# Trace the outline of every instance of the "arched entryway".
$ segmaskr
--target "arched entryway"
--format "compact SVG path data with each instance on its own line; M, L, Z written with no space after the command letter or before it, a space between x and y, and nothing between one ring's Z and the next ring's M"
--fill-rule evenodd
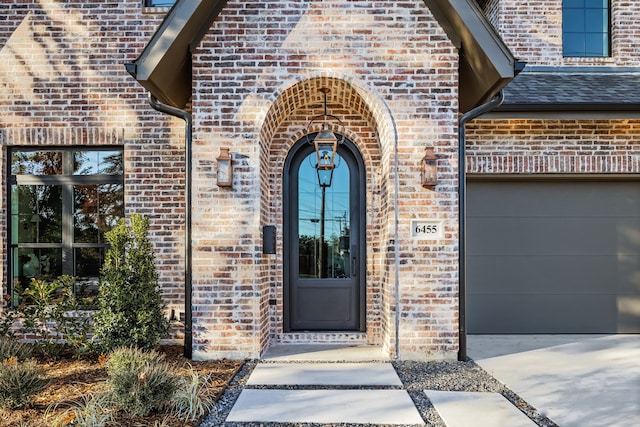
M263 330L269 333L266 345L307 344L319 343L356 345L361 344L388 346L392 343L393 326L392 322L393 296L387 276L393 255L388 249L394 235L393 220L393 180L388 179L393 157L394 139L392 121L379 97L365 87L333 77L317 77L298 82L283 89L274 100L266 115L260 132L261 156L261 186L263 193L261 216L263 225L274 224L276 231L276 253L262 257L262 277L265 296ZM345 127L332 129L334 133L343 134L347 140L340 150L353 153L356 159L360 187L353 194L359 193L360 205L358 209L363 217L359 224L365 237L359 241L360 257L358 261L359 286L356 298L359 324L346 326L326 325L313 327L292 325L290 321L291 307L289 281L290 248L285 248L290 242L291 211L289 189L285 190L285 186L291 184L286 172L290 170L290 163L299 149L313 150L313 146L303 142L307 133L321 131L320 126L308 128L309 120L323 111L323 88L331 89L327 95L327 110L341 119ZM342 256L348 255L346 266L350 268L352 255L343 250ZM350 238L348 249L353 245ZM350 234L355 227L350 226Z
M366 173L362 157L354 144L346 138L338 147L335 168L330 171L320 171L318 167L311 134L299 140L290 151L284 166L283 177L284 308L284 331L366 331Z

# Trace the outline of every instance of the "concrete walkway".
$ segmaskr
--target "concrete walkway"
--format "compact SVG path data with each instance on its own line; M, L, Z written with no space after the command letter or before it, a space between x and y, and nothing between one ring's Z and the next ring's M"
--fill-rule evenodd
M640 335L569 335L519 336L469 336L468 353L476 363L530 404L562 427L589 427L640 426Z
M478 364L522 398L561 427L640 426L640 335L584 336L521 336L470 336L468 354ZM393 367L375 347L285 346L271 349L255 368L226 421L254 425L268 422L291 423L348 424L425 425L411 398L402 385ZM426 395L448 427L535 427L535 423L499 394L425 390Z
M402 383L390 362L353 362L353 360L368 360L380 358L379 350L375 348L354 347L350 349L320 348L311 348L307 351L288 349L299 356L287 355L283 348L277 349L278 355L268 354L264 360L280 360L281 362L264 362L257 365L227 418L226 422L257 423L264 422L329 424L334 423L404 425L425 425L408 392L402 389Z

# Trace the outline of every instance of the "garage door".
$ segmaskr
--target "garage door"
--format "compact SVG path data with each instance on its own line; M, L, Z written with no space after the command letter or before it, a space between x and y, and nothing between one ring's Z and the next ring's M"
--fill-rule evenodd
M471 181L467 187L467 328L470 333L640 333L640 182L591 182L543 181L521 182Z

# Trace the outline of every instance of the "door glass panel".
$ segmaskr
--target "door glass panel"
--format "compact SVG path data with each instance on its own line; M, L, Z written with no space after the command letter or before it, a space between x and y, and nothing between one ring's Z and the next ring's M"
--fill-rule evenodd
M324 176L315 168L316 158L316 153L312 152L301 164L298 177L298 274L300 278L346 278L350 276L349 266L350 190L350 179L348 163L336 154L336 165L331 176Z

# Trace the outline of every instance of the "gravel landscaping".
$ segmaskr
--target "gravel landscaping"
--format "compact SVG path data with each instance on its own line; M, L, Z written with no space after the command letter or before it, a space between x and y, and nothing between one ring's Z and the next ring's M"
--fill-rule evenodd
M501 394L524 413L540 427L559 427L554 422L542 414L494 378L472 361L462 362L425 362L397 361L393 364L405 388L413 400L427 426L442 427L446 426L429 400L423 390L483 392L493 392ZM224 423L226 418L258 361L249 361L241 368L220 399L218 403L217 411L209 415L199 427L244 427L248 426L273 427L293 426L292 424L278 423ZM320 427L320 424L307 424L295 424L295 426ZM332 427L343 427L351 424L332 424ZM270 388L293 388L283 386Z

